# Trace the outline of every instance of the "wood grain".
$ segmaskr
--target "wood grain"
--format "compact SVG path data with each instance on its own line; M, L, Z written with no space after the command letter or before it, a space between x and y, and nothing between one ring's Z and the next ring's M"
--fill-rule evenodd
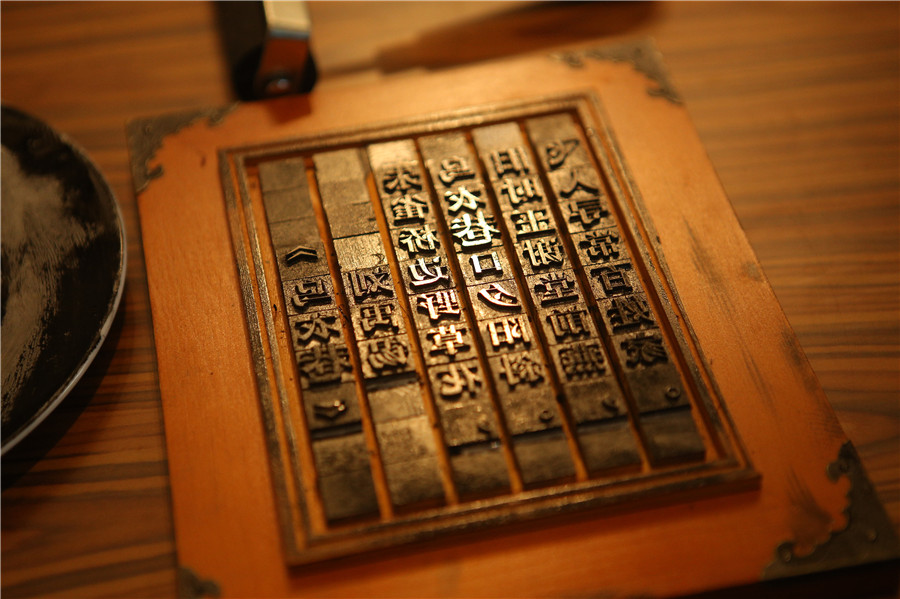
M756 3L590 4L476 3L370 4L324 3L311 5L322 88L498 58L524 51L545 52L560 45L638 35L654 36L749 240L845 430L856 445L894 524L900 526L900 123L900 7L895 3ZM175 553L154 346L139 229L123 128L131 117L230 102L233 97L215 31L214 6L204 3L2 3L2 101L37 115L84 146L111 183L127 221L129 261L124 304L111 337L83 381L34 437L3 459L2 589L5 596L172 596L175 592Z

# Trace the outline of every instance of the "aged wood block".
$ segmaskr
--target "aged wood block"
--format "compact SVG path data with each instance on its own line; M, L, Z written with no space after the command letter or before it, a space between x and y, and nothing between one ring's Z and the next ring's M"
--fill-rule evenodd
M577 54L563 61L534 57L429 76L437 87L399 79L355 91L332 90L306 114L289 99L261 106L241 106L217 129L187 128L184 143L220 152L218 170L162 155L168 174L141 197L150 255L175 261L160 221L185 208L166 196L168 178L203 182L194 209L219 218L188 256L205 256L222 285L197 293L228 298L234 326L215 332L228 337L226 374L240 400L199 434L211 445L223 430L254 442L247 459L271 468L248 483L247 495L264 509L266 563L304 564L452 533L582 510L589 516L574 526L541 519L528 536L550 527L566 558L583 568L602 549L608 587L639 596L645 591L636 564L684 562L666 551L676 539L709 578L706 583L669 589L677 593L746 582L798 559L790 540L799 496L829 518L840 513L842 495L824 473L844 442L804 361L785 349L795 347L772 294L756 265L680 106L675 103L648 46L627 46L612 54ZM500 533L471 559L437 542L433 555L477 569L502 567L504 553L533 565L527 553L541 543L517 545ZM302 574L268 565L267 575L281 595L297 590ZM749 556L728 571L712 564L735 545ZM205 365L205 330L186 350L192 366ZM173 282L156 267L150 281ZM200 523L193 530L213 538L216 532ZM834 530L819 526L801 542ZM374 587L387 575L371 568ZM879 547L878 557L894 555L892 546ZM231 575L210 557L217 576ZM503 71L502 86L487 85ZM188 261L178 273L201 266Z

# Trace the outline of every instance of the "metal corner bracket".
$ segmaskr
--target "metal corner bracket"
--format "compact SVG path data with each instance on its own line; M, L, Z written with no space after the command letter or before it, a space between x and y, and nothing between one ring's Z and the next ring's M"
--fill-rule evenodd
M221 123L227 115L239 105L233 104L222 108L206 108L132 120L127 125L126 135L131 158L132 176L136 195L142 193L152 180L162 176L163 169L160 164L151 170L150 163L166 137L175 133L198 120L206 118L209 126L215 126Z
M635 70L645 75L654 83L656 87L649 87L647 93L652 96L656 96L664 98L675 104L681 104L682 100L671 83L662 63L662 59L654 43L649 39L619 44L563 51L553 53L549 56L574 68L583 68L586 58L601 61L624 62L631 64Z
M192 570L184 566L179 566L177 572L177 591L179 599L200 599L205 597L216 598L221 597L221 590L219 584L213 580L209 579L202 579Z
M773 561L763 569L762 579L767 580L809 574L858 565L900 558L900 541L864 470L857 453L851 442L846 441L840 449L837 460L827 466L827 477L836 483L842 476L848 476L851 485L847 493L848 502L844 510L847 522L843 529L832 532L828 540L816 547L810 554L802 556L794 555L795 541L784 541L775 548Z

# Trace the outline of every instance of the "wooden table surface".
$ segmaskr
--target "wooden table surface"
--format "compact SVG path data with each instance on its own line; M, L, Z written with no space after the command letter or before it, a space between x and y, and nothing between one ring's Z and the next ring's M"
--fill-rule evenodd
M650 35L655 38L749 239L829 399L857 449L896 527L900 528L900 6L896 3L574 3L350 3L310 4L321 88L448 67L525 52L547 52L560 46ZM76 390L34 434L2 459L2 596L175 596L175 555L163 427L143 254L124 131L129 118L234 101L210 3L1 3L2 26L2 101L47 121L83 146L110 182L124 213L128 237L128 272L124 299L110 338Z

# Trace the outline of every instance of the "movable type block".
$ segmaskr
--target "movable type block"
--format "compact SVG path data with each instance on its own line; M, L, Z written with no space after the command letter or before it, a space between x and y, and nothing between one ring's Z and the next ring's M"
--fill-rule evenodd
M458 251L471 254L491 251L502 246L501 232L497 227L496 218L487 211L479 210L475 214L465 212L448 220L449 231L455 247Z
M308 182L305 162L304 158L290 158L261 162L258 167L261 190L264 196L271 193L282 190L305 189L308 195ZM273 219L267 203L267 214L271 222L276 222L281 219Z
M641 459L634 430L624 416L620 418L578 426L576 430L576 434L586 468L591 473L601 473L608 470L630 467L640 467Z
M477 320L485 320L511 314L517 314L523 312L524 308L523 299L514 278L494 282L467 286L466 290Z
M499 181L494 182L493 190L502 211L548 209L548 196L537 174L518 177L506 177Z
M669 359L668 350L658 328L625 335L614 336L612 340L616 352L623 367L626 381L639 411L643 413L686 406L689 402L676 366Z
M363 269L387 265L387 255L380 236L377 232L361 235L334 239L334 249L339 264L342 271Z
M311 202L308 188L295 188L264 192L263 197L263 202L266 209L266 219L269 225L290 220L306 219L315 220L315 214Z
M340 342L343 338L342 325L339 312L335 309L325 309L289 317L289 324L292 346L296 353L317 345L326 345L336 342Z
M382 204L388 226L391 229L431 226L434 229L436 221L427 191L416 191L382 197Z
M656 320L651 307L646 297L639 293L629 294L607 299L599 299L598 306L601 317L607 330L614 335L648 329L657 327Z
M418 139L418 144L434 187L441 192L454 186L480 181L477 168L477 162L468 145L465 135L458 133L445 133L445 134L425 136Z
M315 440L312 445L318 477L318 486L326 517L329 521L333 521L356 517L377 516L379 510L369 460L369 453L362 433L357 433L352 435Z
M476 216L479 211L489 210L487 193L483 185L473 179L454 183L438 195L439 204L443 213L448 221L458 217L465 212Z
M398 173L397 164L403 165L411 172L418 175L420 171L415 144L410 138L392 141L372 144L366 147L369 162L378 181L387 182L391 181L390 173L392 177ZM418 189L422 188L422 181L417 179L416 184ZM387 191L395 191L397 190L388 186Z
M353 328L357 341L361 343L366 340L374 338L401 334L405 332L403 316L396 300L386 300L356 305L351 305L350 309Z
M556 428L535 433L513 436L512 441L513 451L517 461L522 480L526 487L541 486L574 478L575 472L574 464L568 443L562 429Z
M427 222L423 224L413 224L395 229L391 231L393 246L399 260L415 259L421 257L429 257L435 255L441 248L440 237L436 226Z
M585 303L578 284L575 272L569 268L565 270L556 270L541 274L537 274L526 277L526 283L536 306L543 314L545 310L561 309L569 309L575 307L583 307Z
M378 337L367 340L358 340L362 373L368 384L384 382L383 379L400 375L415 376L415 366L409 339L405 334L383 337Z
M585 341L558 345L551 347L551 355L563 384L583 381L588 382L613 374L602 342L598 339L592 339Z
M326 385L331 385L342 382L349 382L353 380L353 371L346 345L342 343L333 343L326 345L316 345L295 353L295 360L303 389Z
M566 228L570 234L591 231L596 231L616 227L616 223L610 211L607 198L600 195L586 197L560 202L560 209Z
M589 266L585 269L594 295L598 300L633 294L643 290L641 282L631 263L622 261L595 266Z
M381 163L376 172L376 178L379 194L383 196L400 195L423 191L426 187L417 161L408 156L399 156L388 162ZM413 143L410 141L397 143L405 145ZM393 144L396 148L399 144Z
M324 244L319 235L315 219L299 219L272 223L269 228L270 237L281 280L288 280L317 275L328 275L329 269Z
M512 435L534 432L561 426L563 419L556 400L554 391L549 381L549 376L537 352L519 352L495 357L490 360L506 425Z
M576 303L538 309L538 319L543 330L548 344L553 345L595 338L597 337L595 326L585 303Z
M458 258L466 285L470 286L483 282L493 282L513 278L514 272L503 247L495 247L479 252L475 252Z
M328 308L335 307L333 284L330 275L316 275L294 280L288 280L283 282L285 305L288 315L299 315Z
M482 338L488 356L531 348L536 343L529 319L524 315L511 315L478 322L479 332Z
M424 415L424 400L420 383L416 381L368 391L367 397L372 419L376 425L394 420L406 419Z
M640 425L647 449L648 455L653 464L659 464L683 461L699 461L703 459L706 451L705 446L696 426L689 407L685 407L678 410L672 410L643 415L639 419Z
M336 239L378 231L373 207L366 182L367 169L361 160L361 153L356 148L315 154L313 158L314 162L319 194L330 227L332 238Z
M497 418L485 393L476 398L466 398L453 402L444 401L438 402L439 414L445 443L448 447L455 448L488 441L499 441L499 428Z
M438 289L445 289L453 286L453 280L449 263L447 256L440 252L433 256L421 257L400 263L400 270L404 285L408 293L415 294Z
M450 456L453 481L460 496L465 497L489 495L509 492L509 470L502 449L495 443L480 443L460 448Z
M428 501L443 500L444 494L437 458L434 433L426 417L422 416L414 418L394 421L381 424L375 429L392 504L399 507Z
M623 417L628 413L627 404L614 376L609 375L587 380L563 383L564 394L573 420L576 424L582 424Z
M525 147L525 141L517 124L512 122L473 129L472 134L475 145L481 159L485 165L490 179L498 181L510 176L522 176L535 172L534 164L529 153Z
M502 212L504 221L514 240L521 246L523 240L539 237L546 237L557 233L556 223L549 207L533 207L529 206Z
M465 399L469 399L486 396L487 387L486 376L478 360L469 360L458 362L454 362L429 368L429 375L436 400L440 406L440 402L455 402Z
M435 291L409 296L411 306L418 330L426 330L441 324L466 323L463 307L465 299L461 298L456 289L441 289Z
M420 341L426 364L433 365L462 361L476 357L476 349L471 329L466 324L456 323L442 324L419 331Z
M549 273L569 269L571 265L562 242L555 233L544 237L529 239L524 239L515 243L515 255L523 270L526 275L541 273Z
M573 244L583 266L586 270L593 266L602 265L627 259L628 254L622 234L615 228L605 228L584 232L572 234Z
M347 297L350 303L356 305L367 303L379 302L395 298L396 294L389 267L387 265L344 272L344 284Z
M606 196L598 173L592 165L575 165L570 167L564 167L548 172L548 178L552 188L559 202L587 200Z
M346 382L329 385L304 389L302 393L302 400L308 428L315 436L339 434L350 425L359 425L361 418L356 386L353 382Z
M567 114L557 114L544 117L533 118L526 121L526 130L538 157L545 170L550 171L590 163L588 152L584 146L575 124L571 116Z

